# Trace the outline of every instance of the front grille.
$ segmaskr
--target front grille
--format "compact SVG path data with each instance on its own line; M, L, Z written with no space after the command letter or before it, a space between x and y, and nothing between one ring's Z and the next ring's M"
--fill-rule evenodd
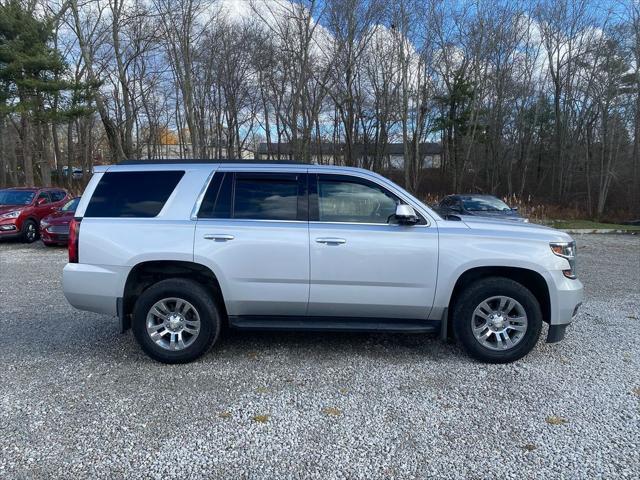
M56 234L68 235L69 233L69 226L67 225L56 225L48 227L47 231L51 233Z

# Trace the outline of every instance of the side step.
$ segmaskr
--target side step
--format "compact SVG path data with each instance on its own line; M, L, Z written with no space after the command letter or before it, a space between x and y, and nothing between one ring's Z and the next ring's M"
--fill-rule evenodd
M272 316L229 316L229 324L232 328L248 330L310 331L359 332L421 333L440 332L441 320L403 319L367 318L355 317L316 317Z

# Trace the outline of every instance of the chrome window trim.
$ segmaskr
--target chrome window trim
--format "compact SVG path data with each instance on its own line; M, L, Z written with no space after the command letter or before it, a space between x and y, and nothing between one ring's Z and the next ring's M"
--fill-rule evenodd
M341 225L352 225L375 226L382 226L401 227L422 228L426 228L430 226L429 224L421 225L407 225L387 223L376 223L354 222L339 222L317 221L309 221L310 226L312 224ZM428 222L427 218L424 220Z
M201 219L197 219L201 222L209 221L218 222L226 222L239 223L256 222L279 223L302 223L306 224L310 222L303 220L285 220L263 219L247 219L225 218L203 218Z
M190 220L199 221L197 214L210 183L217 172L250 173L254 172L279 173L291 173L296 174L302 171L306 174L315 174L342 175L370 181L390 192L415 209L424 217L426 225L412 225L412 227L432 227L433 223L430 214L421 206L411 201L401 193L379 181L375 175L369 175L368 171L358 172L343 170L338 167L325 169L313 166L301 165L296 168L281 165L267 166L261 165L257 168L249 165L239 167L238 165L226 165L222 161L209 175L199 195L191 213ZM269 222L323 224L348 225L366 225L370 226L391 225L400 225L396 224L349 222L330 222L295 220L240 219L218 219L204 218L200 220L249 222Z
M193 221L197 221L198 217L197 215L199 211L205 195L213 178L218 169L214 169L208 176L196 200L196 202L191 212L190 219Z

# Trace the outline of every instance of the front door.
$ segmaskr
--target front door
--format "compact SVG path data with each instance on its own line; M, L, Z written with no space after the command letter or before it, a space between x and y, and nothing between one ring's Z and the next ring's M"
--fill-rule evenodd
M383 186L364 178L348 175L309 174L310 220L309 224L310 244L310 292L308 316L427 319L432 306L436 287L438 240L437 229L422 218L418 225L409 226L396 224L394 217L396 206L402 200Z
M306 172L288 173L217 171L211 181L198 214L194 244L194 261L209 266L218 277L229 316L258 315L262 316L305 315L309 292L309 243L307 213Z

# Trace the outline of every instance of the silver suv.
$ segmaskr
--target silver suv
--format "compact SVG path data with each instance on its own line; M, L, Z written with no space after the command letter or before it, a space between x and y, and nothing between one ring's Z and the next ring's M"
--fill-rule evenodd
M122 332L131 327L142 349L156 360L169 363L189 362L201 356L217 341L221 328L298 330L436 332L444 338L455 337L474 358L489 362L509 362L525 356L536 344L544 322L549 323L547 342L561 341L582 299L583 289L575 270L575 242L563 232L535 225L475 219L448 222L403 189L380 175L362 169L294 164L131 162L97 168L83 195L70 228L69 262L64 269L63 282L66 299L80 309L119 317Z

